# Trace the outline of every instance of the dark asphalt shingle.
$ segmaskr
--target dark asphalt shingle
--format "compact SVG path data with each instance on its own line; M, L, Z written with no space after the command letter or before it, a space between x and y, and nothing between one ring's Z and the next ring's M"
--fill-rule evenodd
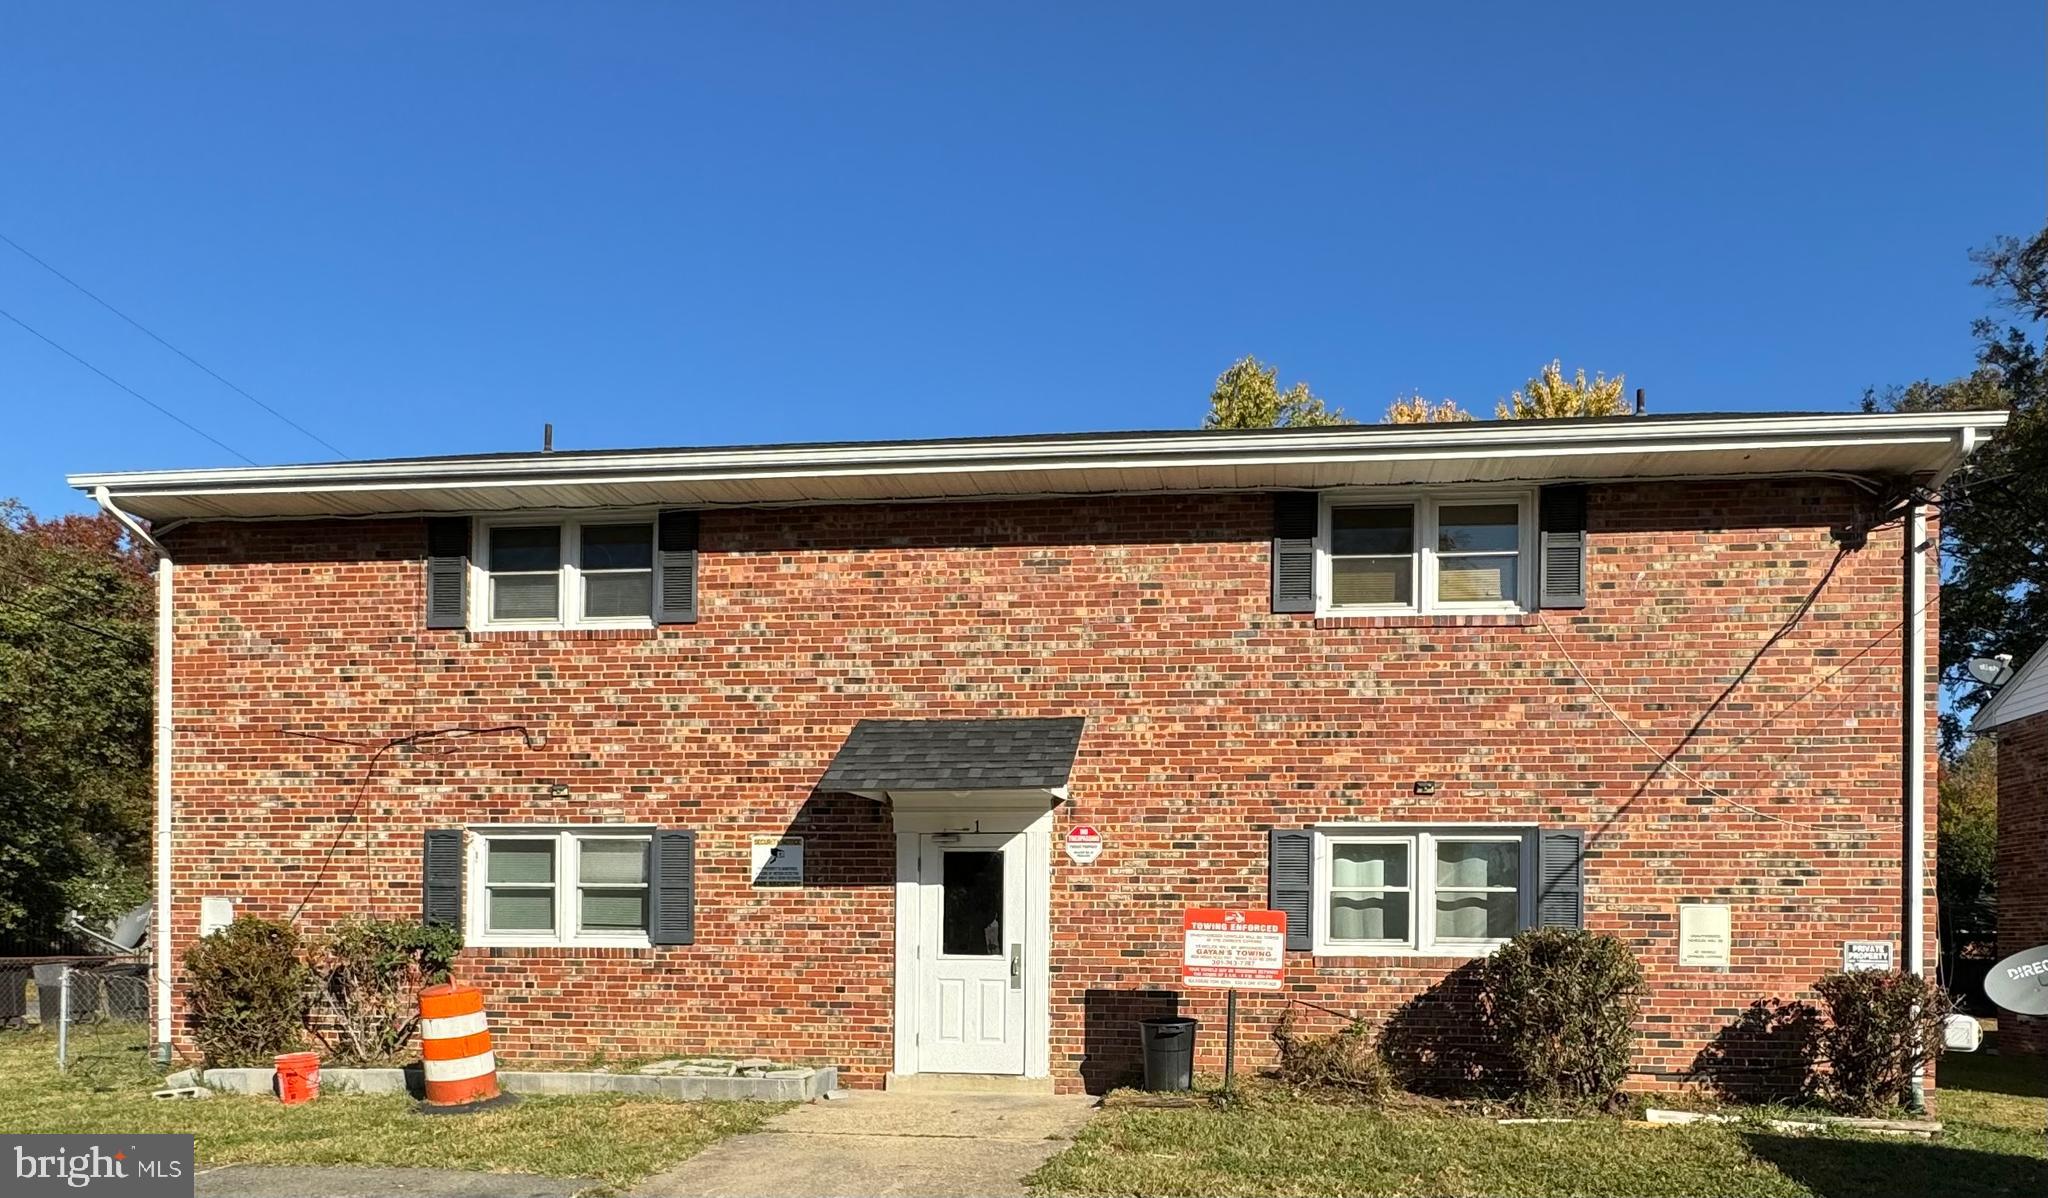
M1065 786L1086 720L1077 717L1044 719L991 719L863 720L857 723L820 781L818 790L832 791L1036 789Z

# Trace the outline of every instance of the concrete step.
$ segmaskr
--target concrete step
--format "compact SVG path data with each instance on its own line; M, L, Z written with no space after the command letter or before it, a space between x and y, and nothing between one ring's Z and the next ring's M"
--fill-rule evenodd
M944 1094L951 1093L1008 1094L1023 1095L1049 1095L1055 1092L1052 1078L1029 1078L1017 1075L930 1073L903 1075L891 1073L886 1076L884 1088L892 1092Z

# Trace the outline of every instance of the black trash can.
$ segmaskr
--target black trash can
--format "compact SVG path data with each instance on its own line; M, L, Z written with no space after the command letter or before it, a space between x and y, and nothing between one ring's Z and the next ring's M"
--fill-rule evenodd
M1149 1091L1185 1091L1193 1088L1193 1064L1195 1043L1199 1022L1190 1018L1151 1018L1140 1020L1144 1065L1144 1088Z

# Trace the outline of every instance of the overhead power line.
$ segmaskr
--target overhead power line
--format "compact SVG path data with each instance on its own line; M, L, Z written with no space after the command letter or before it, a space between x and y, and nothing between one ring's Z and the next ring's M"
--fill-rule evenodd
M223 376L64 273L0 231L0 239L33 262L209 376L282 422L341 458L348 458L347 453Z
M137 638L55 614L1 595L0 606L10 607L80 631L122 643L144 651L152 651L152 645Z
M187 420L175 412L115 378L72 351L21 320L5 309L0 307L0 315L71 359L178 424L252 466L260 465L255 460Z

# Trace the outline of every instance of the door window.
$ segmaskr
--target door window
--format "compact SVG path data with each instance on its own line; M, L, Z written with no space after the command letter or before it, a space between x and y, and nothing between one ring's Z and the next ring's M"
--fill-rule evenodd
M1003 955L1003 853L999 851L960 851L944 851L942 877L942 951L945 955L987 957Z

